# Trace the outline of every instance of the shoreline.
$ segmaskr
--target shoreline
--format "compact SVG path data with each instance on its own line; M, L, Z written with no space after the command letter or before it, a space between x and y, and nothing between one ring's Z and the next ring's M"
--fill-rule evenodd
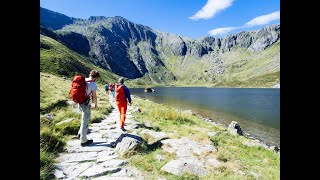
M243 136L248 139L250 139L256 142L261 144L263 147L271 149L271 148L276 150L274 151L280 151L280 142L278 145L277 143L268 141L261 138L262 137L252 135L243 131ZM183 112L188 113L197 117L201 119L209 124L211 124L222 127L222 128L227 129L228 127L228 125L222 124L213 120L213 119L209 117L205 117L201 115L201 114L197 112L193 112L193 111L189 109L187 110L178 109L178 108L163 104L161 105L163 105L171 107L180 112ZM134 95L130 95L134 98L138 97L139 98L143 100L147 100L158 104L162 104L153 101L147 98L142 98L138 96ZM239 122L239 124L241 128L241 124Z
M192 110L182 110L175 108L173 109L176 109L182 112L186 112L188 113L196 116L208 123L210 124L210 123L221 127L227 129L228 127L227 125L219 123L220 122L215 122L212 118L208 117L204 117L197 112L192 112ZM243 136L247 138L247 139L258 140L260 144L261 143L265 145L269 148L272 146L275 146L279 148L280 150L280 144L278 144L274 142L265 142L267 141L258 136L255 136L245 132L243 132ZM239 122L239 124L241 128L241 124Z

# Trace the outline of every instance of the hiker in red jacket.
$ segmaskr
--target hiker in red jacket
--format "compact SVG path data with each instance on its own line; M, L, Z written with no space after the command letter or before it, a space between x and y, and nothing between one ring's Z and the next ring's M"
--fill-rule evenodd
M116 104L118 108L120 115L120 129L125 132L126 130L125 128L124 130L124 126L126 115L127 107L127 103L128 101L130 106L131 105L131 101L130 92L128 88L124 85L124 79L122 78L120 78L119 81L120 84L116 84L115 87L115 96Z

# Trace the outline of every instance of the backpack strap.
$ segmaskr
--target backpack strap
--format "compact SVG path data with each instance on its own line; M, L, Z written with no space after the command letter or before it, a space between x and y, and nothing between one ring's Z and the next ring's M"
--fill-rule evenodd
M87 98L88 97L92 94L92 90L88 95L86 93ZM94 82L94 80L90 79L92 80L85 81L88 82ZM87 85L86 90L88 87Z

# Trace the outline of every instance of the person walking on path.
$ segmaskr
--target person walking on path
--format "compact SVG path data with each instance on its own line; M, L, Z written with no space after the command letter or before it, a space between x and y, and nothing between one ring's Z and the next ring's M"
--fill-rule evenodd
M94 108L97 109L98 109L97 95L96 93L97 87L95 80L100 77L100 75L98 71L94 70L92 70L89 75L89 77L85 79L87 84L86 91L86 93L87 95L93 97L86 100L88 101L81 104L79 104L79 106L82 114L81 117L81 124L78 133L80 136L80 138L81 146L85 146L90 144L94 141L92 140L87 138L88 127L91 116L91 104L90 99L92 99L92 103L94 103Z
M124 127L125 120L126 116L127 106L127 104L128 102L130 106L131 105L131 101L130 92L128 88L124 85L124 79L121 77L119 80L119 84L116 84L115 87L115 96L116 104L118 108L118 110L120 114L120 129L125 132L126 130Z
M117 107L116 105L114 95L115 97L115 88L114 90L115 84L113 83L109 83L111 84L107 84L104 86L106 94L108 97L109 102L112 107L116 109Z

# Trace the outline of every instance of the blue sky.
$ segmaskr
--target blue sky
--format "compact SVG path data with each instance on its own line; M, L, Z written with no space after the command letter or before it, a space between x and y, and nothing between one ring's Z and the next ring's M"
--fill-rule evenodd
M259 29L267 25L276 24L280 24L280 0L40 0L40 6L44 8L64 14L71 17L87 19L91 16L107 16L105 17L121 16L135 23L145 25L158 30L165 32L176 34L193 38L199 38L205 36L223 37L228 34L233 34L241 31L254 30Z

